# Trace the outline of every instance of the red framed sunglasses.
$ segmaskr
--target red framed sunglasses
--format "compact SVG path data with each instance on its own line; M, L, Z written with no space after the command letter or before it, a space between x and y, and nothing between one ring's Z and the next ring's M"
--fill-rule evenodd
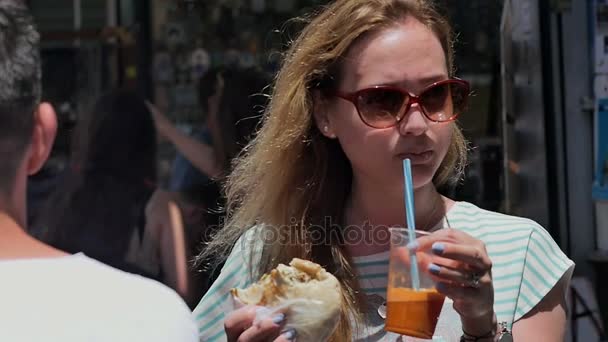
M362 121L367 125L373 128L388 128L397 125L405 116L413 104L418 104L425 117L432 122L447 122L455 120L465 109L470 92L469 82L454 78L433 83L425 88L418 96L402 88L393 86L376 86L359 90L351 93L346 93L338 91L333 92L335 96L353 103Z

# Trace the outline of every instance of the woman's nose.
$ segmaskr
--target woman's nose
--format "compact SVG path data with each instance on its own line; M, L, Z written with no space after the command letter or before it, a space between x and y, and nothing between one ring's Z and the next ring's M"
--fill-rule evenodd
M429 123L423 112L419 104L415 103L410 106L402 119L399 124L399 131L401 135L411 135L418 136L423 134L427 131L429 127Z

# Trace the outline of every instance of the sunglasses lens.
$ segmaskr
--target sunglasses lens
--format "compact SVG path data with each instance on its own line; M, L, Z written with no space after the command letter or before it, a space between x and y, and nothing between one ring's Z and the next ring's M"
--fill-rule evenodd
M447 121L452 119L462 113L465 108L468 95L468 87L462 83L456 82L449 82L436 85L426 90L420 97L420 102L425 112L432 120L439 121Z
M398 90L378 88L379 89L368 89L358 94L357 101L357 106L363 120L369 125L373 127L383 128L393 125L397 122L397 116L403 105L406 100L406 95Z

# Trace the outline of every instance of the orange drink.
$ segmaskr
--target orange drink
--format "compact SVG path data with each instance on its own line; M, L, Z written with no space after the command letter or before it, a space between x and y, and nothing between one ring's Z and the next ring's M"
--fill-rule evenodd
M428 267L434 257L427 251L408 251L409 234L406 228L389 228L391 235L387 297L385 330L409 336L428 339L432 339L444 301L444 296L436 291L433 279L428 272ZM415 231L417 237L428 235L427 232ZM413 265L417 265L416 275Z
M444 296L440 294L434 289L421 289L417 291L410 288L389 288L387 294L387 316L384 329L397 333L410 336L427 339L432 339L436 326L444 301Z

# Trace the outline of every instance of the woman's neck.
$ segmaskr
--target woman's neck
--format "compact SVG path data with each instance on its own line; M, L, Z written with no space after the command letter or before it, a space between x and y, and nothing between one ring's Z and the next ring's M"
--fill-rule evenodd
M347 246L353 256L369 255L389 249L389 227L397 226L406 227L405 204L403 190L398 185L387 188L380 187L375 184L354 181L350 198L348 199L345 214L346 229L358 232L345 235ZM417 230L428 230L435 226L446 214L448 205L451 205L450 201L439 194L432 183L415 190L415 217ZM349 240L349 236L354 237Z

